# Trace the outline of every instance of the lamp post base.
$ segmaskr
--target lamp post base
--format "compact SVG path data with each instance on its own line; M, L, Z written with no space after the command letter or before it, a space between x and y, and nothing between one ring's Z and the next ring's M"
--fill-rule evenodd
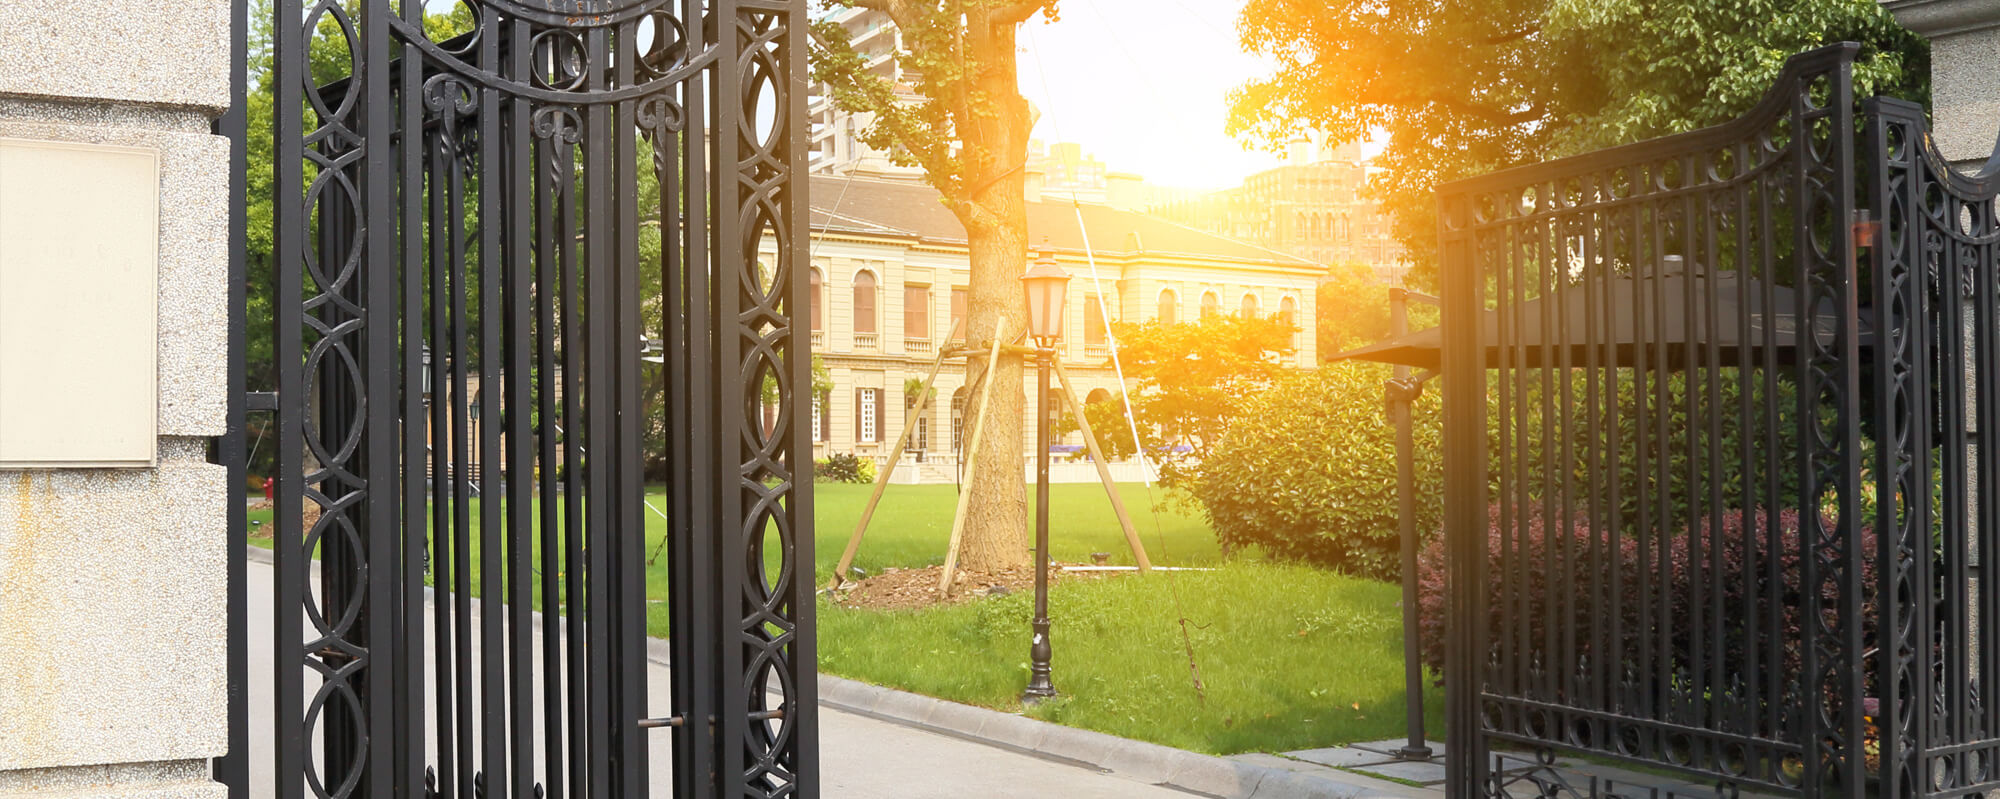
M1032 705L1059 695L1051 681L1051 644L1049 636L1050 621L1045 617L1033 620L1034 639L1031 648L1031 678L1022 695L1022 703Z
M1405 746L1395 751L1395 756L1404 760L1429 760L1435 755L1432 748L1428 746Z

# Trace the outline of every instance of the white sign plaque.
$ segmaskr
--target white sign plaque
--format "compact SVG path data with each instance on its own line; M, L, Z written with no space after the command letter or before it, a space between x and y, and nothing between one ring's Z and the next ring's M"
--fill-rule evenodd
M0 468L61 467L144 467L155 461L157 417L157 275L159 228L159 155L152 149L0 138Z

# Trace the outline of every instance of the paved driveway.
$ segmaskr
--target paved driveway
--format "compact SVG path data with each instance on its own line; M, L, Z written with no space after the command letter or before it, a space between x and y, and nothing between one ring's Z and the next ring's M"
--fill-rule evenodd
M1185 799L1191 794L987 745L822 707L821 712L823 795L832 799L1135 799ZM272 669L273 567L253 561L248 572L250 639L251 761L252 797L272 796ZM653 747L653 797L670 797L666 733L660 733ZM663 708L668 668L654 662L648 672L655 705ZM435 718L436 683L427 681L427 718ZM539 646L535 654L537 692L541 683ZM435 742L430 743L432 763L436 761ZM318 682L308 678L308 692Z

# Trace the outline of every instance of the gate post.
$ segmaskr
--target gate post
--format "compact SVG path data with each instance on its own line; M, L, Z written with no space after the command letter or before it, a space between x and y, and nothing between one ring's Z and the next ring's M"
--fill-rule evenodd
M0 796L220 798L227 790L212 778L211 761L229 750L229 468L210 460L228 426L230 338L231 144L217 124L232 103L233 23L230 0L103 0L83 4L0 2L0 149L0 197L0 316L0 393L20 402L24 387L43 395L25 424L0 406L0 757ZM74 264L101 271L105 278L63 287L54 276ZM128 265L151 270L151 279L117 280ZM91 182L78 173L82 171L121 175L118 182ZM118 428L118 458L97 450ZM36 430L34 455L20 456L23 439ZM36 345L21 347L23 316ZM140 314L112 312L112 301L127 303Z

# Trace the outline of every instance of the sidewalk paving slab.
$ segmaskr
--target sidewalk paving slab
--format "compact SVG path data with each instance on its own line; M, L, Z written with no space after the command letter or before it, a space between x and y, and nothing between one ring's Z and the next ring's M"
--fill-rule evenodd
M1330 747L1324 748L1286 752L1285 757L1292 758L1335 768L1346 768L1377 765L1398 760L1394 755L1352 747Z

